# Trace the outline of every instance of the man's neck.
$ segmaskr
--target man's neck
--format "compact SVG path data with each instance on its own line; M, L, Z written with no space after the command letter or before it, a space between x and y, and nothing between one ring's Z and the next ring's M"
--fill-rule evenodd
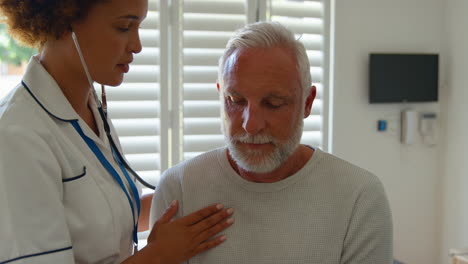
M310 159L315 151L311 148L303 145L299 145L295 152L278 168L270 172L266 173L256 173L247 171L240 167L232 158L228 150L226 150L228 159L231 166L241 177L248 181L254 182L265 183L271 183L275 182L280 181L294 174L304 167Z

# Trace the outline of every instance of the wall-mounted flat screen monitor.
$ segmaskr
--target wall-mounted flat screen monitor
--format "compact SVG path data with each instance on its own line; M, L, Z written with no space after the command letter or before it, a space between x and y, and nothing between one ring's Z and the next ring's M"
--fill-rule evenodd
M438 63L439 59L437 54L380 54L374 53L370 55L370 90L370 94L369 99L370 103L387 103L410 102L434 102L438 100Z

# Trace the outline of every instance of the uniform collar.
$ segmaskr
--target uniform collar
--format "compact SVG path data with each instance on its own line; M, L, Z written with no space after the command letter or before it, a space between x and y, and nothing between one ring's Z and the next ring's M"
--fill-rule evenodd
M31 58L23 78L22 84L40 106L51 116L59 120L66 122L71 122L77 120L81 123L84 133L99 144L106 146L109 144L104 130L103 122L98 112L96 102L94 96L89 96L88 106L90 106L96 121L99 132L99 136L96 135L86 124L80 117L73 108L54 79L46 70L40 62L38 58L35 56Z
M73 108L52 76L45 69L36 56L31 58L31 59L27 67L26 72L23 78L23 84L28 91L40 106L53 117L62 121L70 121L80 119L78 115Z

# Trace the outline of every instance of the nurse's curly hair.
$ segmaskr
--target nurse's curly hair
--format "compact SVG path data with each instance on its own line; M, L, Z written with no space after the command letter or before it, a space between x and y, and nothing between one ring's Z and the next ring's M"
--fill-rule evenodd
M110 0L0 0L0 14L1 22L8 25L9 33L18 41L24 45L37 48L41 48L47 40L53 38L57 39L71 29L71 24L84 19L91 8L98 3L109 1Z

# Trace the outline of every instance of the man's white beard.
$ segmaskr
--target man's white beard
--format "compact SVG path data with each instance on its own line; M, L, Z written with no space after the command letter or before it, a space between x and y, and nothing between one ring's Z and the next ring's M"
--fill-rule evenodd
M292 136L283 143L270 135L264 134L260 134L252 136L247 134L243 134L233 135L230 139L225 130L223 129L224 134L230 154L231 156L238 166L247 171L257 173L268 173L278 168L292 155L299 145L303 130L303 119L300 117ZM272 143L274 147L274 152L266 152L262 150L246 149L239 148L238 142L247 143L254 143L258 144L265 143Z

